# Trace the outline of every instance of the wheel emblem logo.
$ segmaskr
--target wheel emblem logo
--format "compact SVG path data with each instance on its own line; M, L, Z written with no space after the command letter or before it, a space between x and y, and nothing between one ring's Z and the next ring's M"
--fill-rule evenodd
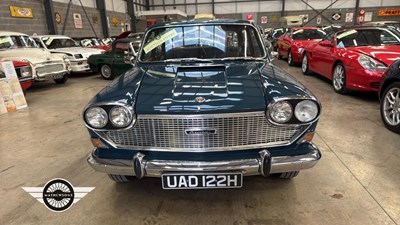
M66 180L59 178L51 180L43 187L22 187L22 188L41 203L42 203L50 210L54 212L63 212L70 208L74 204L78 202L81 199L87 194L95 188L93 187L73 187L71 183Z
M61 179L56 179L47 183L44 188L43 193L43 200L46 206L50 209L54 211L64 211L68 209L72 204L74 199L74 191L72 186L68 181Z

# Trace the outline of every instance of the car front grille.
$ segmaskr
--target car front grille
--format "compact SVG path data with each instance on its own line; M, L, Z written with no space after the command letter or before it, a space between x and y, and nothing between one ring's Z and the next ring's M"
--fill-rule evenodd
M40 75L50 74L52 73L63 72L64 68L63 64L59 63L60 64L43 64L36 66L36 73Z
M191 115L183 116L155 116L149 115L143 116L138 116L137 121L134 127L126 130L112 130L98 133L111 143L117 147L141 150L189 151L214 151L248 149L258 148L289 144L300 136L308 126L304 125L300 126L275 126L268 122L263 112L256 112L254 113L247 113L225 114L195 116Z

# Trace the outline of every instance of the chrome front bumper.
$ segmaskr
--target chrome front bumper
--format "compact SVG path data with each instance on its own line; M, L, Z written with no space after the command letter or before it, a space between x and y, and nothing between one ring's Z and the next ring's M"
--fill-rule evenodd
M143 154L139 153L131 160L122 160L98 158L91 154L87 160L91 167L97 171L109 174L135 176L139 178L146 177L160 177L163 173L170 172L206 172L241 171L244 176L259 175L268 176L269 174L286 172L302 170L312 168L317 162L321 158L321 154L318 148L314 145L310 144L310 151L308 154L295 156L287 156L269 157L270 153L266 150L260 151L260 158L252 159L221 161L185 161L163 160L146 160Z

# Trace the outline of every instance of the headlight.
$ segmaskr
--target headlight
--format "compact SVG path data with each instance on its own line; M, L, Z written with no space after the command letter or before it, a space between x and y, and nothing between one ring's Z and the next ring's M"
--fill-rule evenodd
M318 108L317 104L313 101L309 100L305 100L298 103L295 108L295 117L301 122L309 122L313 120L317 117L318 113Z
M370 57L364 55L360 55L358 58L358 61L360 65L364 68L368 70L383 71L387 70L386 69L386 66L383 64L379 62L378 62Z
M27 66L23 67L20 68L20 73L22 77L25 77L32 76L32 71L31 67Z
M303 53L304 52L304 48L298 48L298 53Z
M119 106L114 106L110 111L110 115L109 115L111 123L115 126L120 128L128 126L132 121L133 116L132 115L131 111L125 107Z
M99 107L93 107L86 110L85 115L85 119L88 124L94 128L103 128L108 122L108 118L107 114L105 110Z
M291 104L286 101L279 101L275 103L274 103L270 109L269 111L269 115L272 120L277 123L284 123L290 120L292 116L293 112Z
M63 55L63 60L67 63L69 63L72 56L67 55Z

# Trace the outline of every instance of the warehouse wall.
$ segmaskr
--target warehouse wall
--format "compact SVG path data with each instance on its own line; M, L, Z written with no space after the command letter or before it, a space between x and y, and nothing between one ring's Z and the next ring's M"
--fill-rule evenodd
M0 30L13 31L25 33L31 35L34 33L41 34L49 34L46 21L43 0L0 0ZM82 3L88 15L89 19L86 16L80 4L79 0L73 0L67 20L65 20L67 16L66 15L67 7L70 0L53 0L54 11L61 13L62 20L60 24L56 24L57 29L59 34L61 34L64 22L67 21L65 31L65 35L73 37L81 37L96 36L90 26L89 21L91 22L97 35L102 38L102 31L99 11L96 8L96 0L81 0ZM110 36L115 36L120 34L125 26L125 22L129 21L129 17L126 13L126 1L122 0L106 0L107 17L109 17L109 30ZM11 17L9 7L10 5L22 7L27 7L32 8L33 14L33 18L21 18ZM73 16L74 12L81 15L83 28L75 28ZM119 21L116 27L112 23L113 16Z
M223 0L214 0L215 4L215 13L217 17L237 18L237 14L242 14L241 19L245 19L248 13L252 13L255 22L263 26L268 27L283 26L279 19L281 16L282 4L282 0L260 1L238 2ZM150 7L155 10L166 9L166 10L174 8L185 12L190 16L200 13L212 13L212 0L168 0L160 1L152 0L150 4L154 7ZM322 14L331 20L322 19L320 25L332 24L330 22L337 24L346 24L345 20L346 13L350 13L355 11L356 0L339 0L330 7ZM377 13L378 9L400 8L400 0L360 0L360 8L366 9L367 12L372 12L372 21L396 20L400 20L400 17L377 17ZM317 14L311 8L299 0L286 0L285 9L285 15L300 15L307 14L310 19ZM324 9L335 1L333 0L306 0L306 2L314 8L320 11ZM333 13L341 13L342 18L338 21L333 21L331 18ZM261 24L260 18L263 16L267 16L268 24ZM314 26L317 25L317 20L313 19L308 25ZM189 5L178 5L185 3ZM206 4L195 4L197 2ZM355 22L349 22L347 24L352 24Z
M25 33L31 35L36 32L37 33L48 33L44 11L43 0L7 0L9 1L4 0L0 0L0 30L20 32ZM11 17L9 5L23 7L28 7L32 8L33 18L21 18Z

